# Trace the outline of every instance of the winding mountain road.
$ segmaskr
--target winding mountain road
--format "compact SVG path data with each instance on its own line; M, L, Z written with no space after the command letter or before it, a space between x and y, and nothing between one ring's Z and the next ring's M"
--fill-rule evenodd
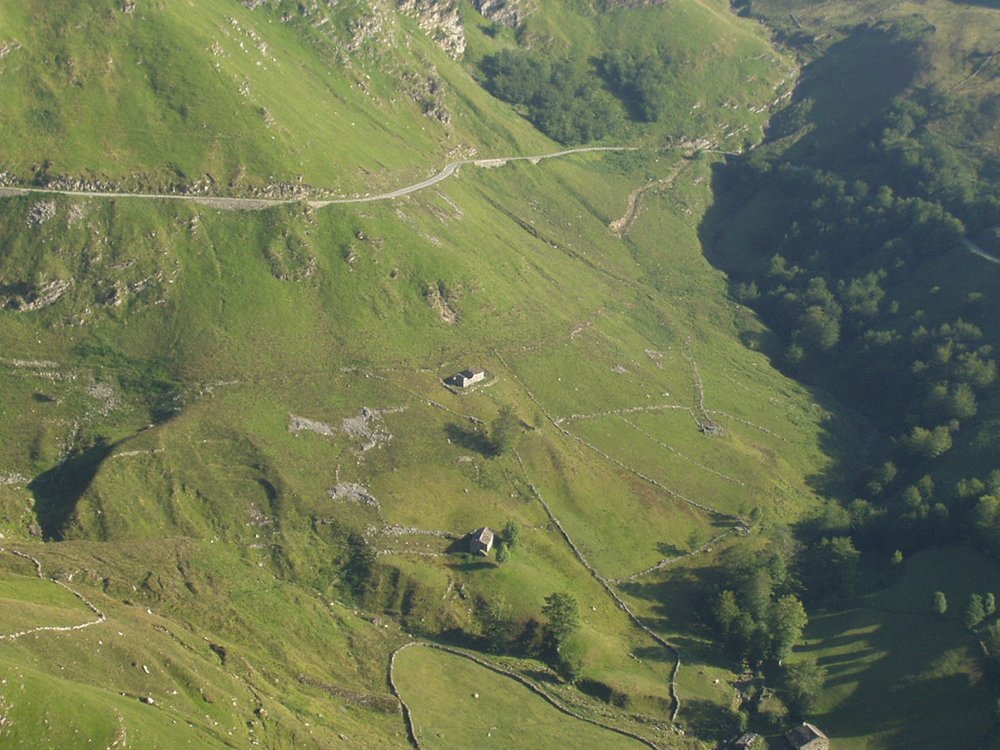
M529 156L516 156L460 160L449 163L438 173L424 180L389 192L346 198L320 199L303 201L315 209L332 205L353 204L392 200L429 188L454 176L462 166L473 166L487 168L502 166L509 162L526 161L536 164L541 161L582 153L597 152L618 152L638 150L638 147L614 146L593 146L567 149L551 153ZM131 198L151 200L179 200L197 203L222 210L259 210L301 202L303 199L268 199L208 196L200 195L63 190L31 187L0 187L0 197L6 197L33 194L48 194L95 198Z

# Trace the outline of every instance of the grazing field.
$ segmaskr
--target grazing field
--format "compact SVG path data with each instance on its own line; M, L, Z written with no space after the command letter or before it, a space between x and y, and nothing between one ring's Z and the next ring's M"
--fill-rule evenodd
M555 746L605 748L609 750L636 750L647 746L636 740L567 715L521 684L462 657L430 648L415 647L402 650L396 658L396 680L403 700L408 704L421 747L439 750L464 748L477 744L495 745L513 750Z
M642 743L563 712L516 680L454 654L408 643L460 643L536 682L572 710L679 750L717 747L751 719L735 695L739 661L724 653L709 611L729 552L784 550L755 618L779 595L799 595L796 536L831 518L852 533L834 502L854 500L880 436L854 404L794 381L772 333L706 258L707 240L723 238L740 262L770 268L771 245L799 228L767 225L789 202L768 194L736 217L718 216L720 175L743 154L752 162L774 112L789 101L802 121L787 146L810 157L817 142L852 143L851 122L919 82L918 63L940 62L949 86L975 89L983 107L967 116L989 132L992 54L973 30L958 40L976 49L976 65L929 46L924 10L951 35L987 10L936 0L898 5L910 14L817 38L828 4L762 0L758 5L818 33L812 40L772 33L726 0L571 2L205 0L197 3L11 0L0 6L0 186L0 305L0 540L31 558L0 553L0 745L17 747L402 748L413 744L385 672L392 660L422 748L643 747ZM979 742L992 695L976 661L976 640L955 619L928 615L930 588L946 591L956 613L971 590L988 591L995 568L963 551L916 553L850 609L816 612L797 655L815 655L829 674L814 717L847 749ZM490 95L502 53L527 63L513 81L568 100L608 102L621 127L592 141L617 150L568 151L530 124L547 102ZM984 308L988 281L962 268L969 295L952 304L929 292L955 256L927 266L892 315L955 318ZM952 429L984 478L992 464L992 421L962 433ZM282 198L247 212L170 197ZM445 387L441 379L466 368L484 368L487 379L469 390ZM499 533L491 555L473 556L466 535L485 525ZM324 206L322 198L379 196L408 185L423 188L385 200ZM946 489L967 476L961 461L937 476L943 515ZM637 116L650 89L664 93L657 118ZM814 54L802 79L787 39ZM834 3L836 24L845 8L881 15L874 3ZM577 614L557 628L552 594ZM962 118L951 112L931 129L948 137ZM766 259L742 246L768 234ZM422 182L461 161L443 182ZM881 75L853 89L882 60ZM1000 408L983 397L983 417Z
M816 613L806 631L804 644L796 649L796 654L813 656L827 671L827 678L814 717L839 747L851 750L863 748L979 747L987 734L982 721L969 721L969 716L987 716L996 700L980 664L978 638L961 624L961 611L971 593L985 594L997 588L997 564L965 549L943 549L923 552L906 561L898 579L861 599L855 607ZM950 606L944 618L931 614L932 592L944 591Z

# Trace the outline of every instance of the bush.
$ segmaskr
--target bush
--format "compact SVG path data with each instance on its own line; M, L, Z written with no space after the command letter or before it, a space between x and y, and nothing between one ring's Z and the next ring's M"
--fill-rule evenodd
M494 455L502 455L512 448L517 436L519 421L511 408L505 406L491 424L489 432L489 442Z
M946 597L944 593L940 591L935 591L932 598L932 612L938 616L943 616L946 614L948 606Z

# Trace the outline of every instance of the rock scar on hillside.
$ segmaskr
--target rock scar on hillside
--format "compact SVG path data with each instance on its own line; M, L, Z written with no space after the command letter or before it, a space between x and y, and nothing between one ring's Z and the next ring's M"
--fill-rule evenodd
M288 428L289 432L296 435L304 431L313 432L326 437L333 437L336 433L336 429L327 423L295 415L289 415Z
M446 296L441 292L441 285L432 285L427 285L425 295L428 302L438 315L443 323L449 325L453 325L457 323L459 319L458 313L451 304L450 295Z
M0 308L21 312L29 312L53 305L71 288L73 282L63 279L55 279L50 281L33 284L24 282L0 286Z
M363 452L388 444L394 437L385 426L383 415L405 411L405 407L378 410L363 407L358 415L346 418L342 421L341 428L342 432L352 439L362 441L361 450Z
M377 499L368 489L359 484L353 483L340 483L328 489L328 495L334 500L342 500L355 503L367 505L380 511L380 505Z
M12 52L22 48L22 44L16 40L9 40L11 41L0 42L0 60Z
M626 212L622 217L611 222L609 227L613 234L621 238L628 232L638 215L641 204L642 197L649 191L670 187L681 170L686 166L686 162L680 161L666 177L651 181L631 192L628 199L628 207Z

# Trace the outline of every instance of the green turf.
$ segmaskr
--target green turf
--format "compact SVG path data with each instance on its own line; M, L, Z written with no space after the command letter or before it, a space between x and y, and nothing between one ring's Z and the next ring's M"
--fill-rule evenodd
M857 606L846 610L824 612L814 617L806 633L806 643L795 652L815 657L827 670L827 680L814 717L840 748L891 748L940 746L973 747L988 734L992 693L977 657L977 639L960 624L960 611L971 592L986 593L996 585L996 569L992 562L960 548L922 552L906 561L901 576L887 588L868 595ZM952 608L943 619L930 614L931 595L938 590L944 591Z
M525 686L456 655L425 648L411 648L401 652L396 661L396 678L400 693L411 709L417 736L422 746L430 748L459 748L478 743L494 743L511 748L532 748L551 743L557 737L560 744L608 748L641 748L642 744L634 740L568 716L530 693Z
M108 622L79 632L18 639L0 657L11 682L1 693L13 722L0 737L18 747L73 746L81 735L107 747L120 737L141 746L406 747L405 728L384 683L388 656L411 632L474 631L473 597L505 597L517 619L539 618L545 595L565 589L580 601L583 624L571 646L583 656L583 678L619 697L616 705L598 704L565 685L552 689L622 723L630 712L665 725L672 657L627 618L570 549L540 504L536 490L601 577L624 577L689 550L735 523L684 501L682 495L733 517L761 507L766 518L794 522L818 504L817 480L855 449L850 419L830 420L837 405L781 376L751 344L768 335L748 311L728 299L726 279L703 257L698 225L709 206L716 159L663 148L678 139L708 137L725 149L759 139L771 100L791 87L794 67L756 23L735 18L724 1L682 2L596 14L576 3L546 2L529 21L522 38L583 59L611 46L665 44L674 63L670 117L658 126L634 126L620 136L647 150L462 170L451 180L397 201L313 209L298 205L237 214L182 202L30 196L0 199L0 288L69 284L58 302L30 313L0 309L0 534L41 557L46 574L69 580L107 613ZM63 174L150 189L208 179L215 191L240 193L278 181L310 183L340 193L373 193L417 181L460 157L543 153L557 148L475 82L480 57L516 43L512 30L488 35L469 4L460 4L470 45L466 60L450 61L410 19L382 7L392 43L350 40L371 19L367 3L344 3L303 20L292 3L139 4L132 15L110 0L87 4L26 2L0 8L0 36L22 44L1 59L0 123L0 168L23 180ZM410 648L398 660L402 688L426 747L546 745L553 734L586 748L638 744L559 713L512 681L440 652ZM620 586L642 617L677 641L684 654L679 686L687 740L663 730L664 746L710 746L730 724L729 668L695 620L698 592L715 558L706 552L646 584ZM76 623L91 616L79 601L11 558L0 581L6 627ZM446 552L451 541L394 527L459 534L509 519L522 525L522 545L505 566ZM379 590L353 602L342 581L346 530L364 534L378 554ZM519 417L517 453L489 456L475 425L493 420L504 405ZM452 126L425 116L413 94L434 67ZM672 185L648 192L625 239L607 227L626 212L631 191L670 175ZM440 378L468 366L484 366L492 379L469 394L447 391ZM330 487L359 483L378 500L378 508L331 498ZM726 429L718 439L704 436L695 421L707 415ZM289 431L293 416L323 423L325 431ZM32 217L50 199L56 214L41 224ZM452 322L435 307L434 291L446 295ZM28 526L38 519L48 543L32 539ZM360 422L379 434L373 445L356 431Z

